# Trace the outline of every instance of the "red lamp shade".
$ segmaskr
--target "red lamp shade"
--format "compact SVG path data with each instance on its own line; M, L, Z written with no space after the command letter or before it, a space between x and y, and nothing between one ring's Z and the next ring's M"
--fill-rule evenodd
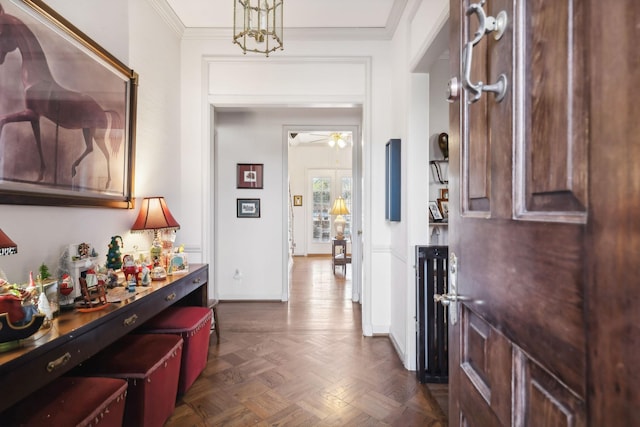
M17 254L17 246L0 228L0 256L8 255Z
M139 214L135 222L131 228L132 231L136 231L174 229L179 229L180 227L179 223L174 218L169 210L163 197L151 197L147 198L144 198Z

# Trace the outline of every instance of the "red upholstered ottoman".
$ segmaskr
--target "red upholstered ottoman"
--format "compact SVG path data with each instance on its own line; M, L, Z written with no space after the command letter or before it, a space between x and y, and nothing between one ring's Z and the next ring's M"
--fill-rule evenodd
M122 426L127 386L127 382L121 379L107 378L77 377L60 377L31 395L1 415L0 425L15 426L45 426L54 427L83 426L118 427Z
M169 333L176 334L182 337L184 342L178 390L179 396L185 393L204 369L207 363L212 313L211 309L204 307L191 307L173 306L168 308L141 326L141 331L145 333Z
M128 387L123 426L141 427L162 426L175 409L183 341L181 337L173 334L131 334L123 337L89 360L83 370L92 376L103 376L126 379L128 383Z

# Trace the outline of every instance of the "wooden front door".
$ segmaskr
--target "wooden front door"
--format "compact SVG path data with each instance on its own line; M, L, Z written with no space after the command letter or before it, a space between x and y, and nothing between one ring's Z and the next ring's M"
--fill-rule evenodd
M639 124L640 82L638 40L640 24L640 3L569 0L483 1L451 0L451 71L462 87L456 97L456 81L452 82L450 121L450 214L449 281L460 299L449 304L450 426L640 426L640 265L640 171Z

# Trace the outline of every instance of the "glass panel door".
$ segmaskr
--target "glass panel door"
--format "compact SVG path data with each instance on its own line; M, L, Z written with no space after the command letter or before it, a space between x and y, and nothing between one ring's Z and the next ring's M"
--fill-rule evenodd
M335 216L330 214L334 200L340 195L344 198L350 213L352 209L352 185L351 170L343 170L318 169L309 171L311 202L308 212L311 218L310 238L307 244L307 254L331 254L331 240L335 235L334 222ZM351 214L342 215L346 222L345 234L350 240L351 228Z
M332 181L330 177L312 177L312 239L313 243L318 243L329 242L331 237L331 219L329 213L332 201L331 196L331 187Z

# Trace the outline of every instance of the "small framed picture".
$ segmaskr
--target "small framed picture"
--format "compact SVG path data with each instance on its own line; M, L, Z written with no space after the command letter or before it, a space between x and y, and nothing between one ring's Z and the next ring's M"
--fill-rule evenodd
M260 218L260 199L237 199L237 218Z
M448 200L449 198L449 193L448 188L444 188L440 189L440 199L443 199Z
M302 206L303 195L294 195L293 198L293 205L296 206Z
M448 219L449 213L448 203L448 199L438 199L437 201L438 207L444 219Z
M171 256L170 261L170 266L171 272L176 273L188 272L189 268L188 269L187 253L176 253Z
M237 164L237 188L262 189L263 187L263 164Z
M431 217L434 221L440 221L444 219L444 218L438 206L438 204L434 201L430 201L428 207L429 205L429 213Z

